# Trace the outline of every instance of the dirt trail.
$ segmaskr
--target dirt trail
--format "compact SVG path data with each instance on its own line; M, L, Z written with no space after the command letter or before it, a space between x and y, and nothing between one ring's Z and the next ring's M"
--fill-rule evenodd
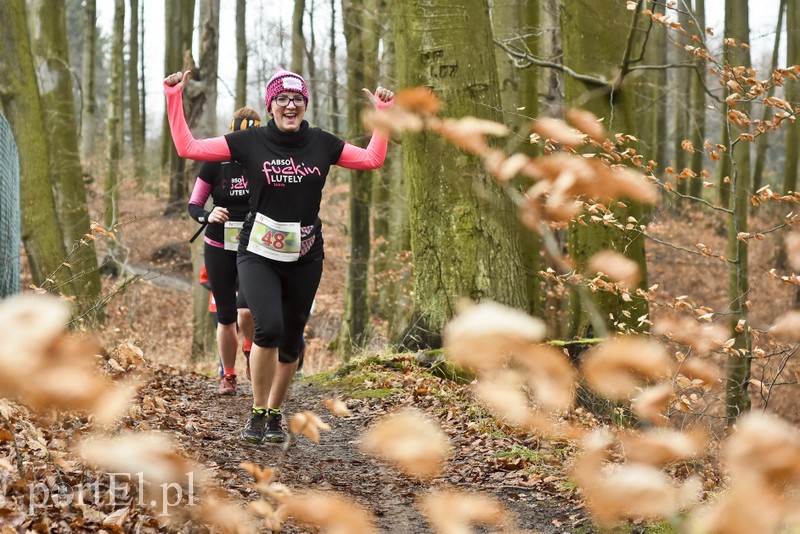
M347 400L353 415L347 418L332 417L321 405L322 399L331 395L305 383L294 383L284 410L288 417L301 410L315 410L333 429L322 433L319 446L302 436L288 453L277 480L295 490L319 489L339 492L359 502L374 515L382 533L403 534L426 534L432 531L417 507L417 500L431 488L453 488L492 495L516 515L518 528L544 533L591 532L584 509L558 485L565 480L563 465L548 465L529 477L520 475L530 466L517 460L498 460L493 453L511 450L518 445L538 452L540 443L534 438L522 443L513 437L494 437L467 429L466 415L457 413L447 430L455 451L444 475L430 483L422 484L402 476L392 467L361 454L358 444L364 430L398 404L412 405L435 417L437 407L413 400L411 394L382 399ZM254 481L239 465L249 461L264 467L275 467L282 446L252 447L238 438L252 402L250 383L242 376L237 397L223 398L216 395L217 379L206 375L215 363L194 364L188 361L191 317L189 289L191 284L186 241L196 229L194 223L184 216L167 219L177 231L168 235L158 230L165 225L161 200L139 195L127 199L129 217L141 212L152 214L123 229L124 240L134 254L129 260L151 282L135 286L109 308L109 345L114 334L122 339L135 338L156 371L139 395L165 401L167 412L157 408L142 415L149 426L172 432L187 454L210 469L217 484L243 505L260 497L249 485ZM335 368L341 360L327 349L341 322L348 252L347 239L338 225L325 225L326 254L325 271L307 330L306 369L310 372ZM323 220L346 220L347 189L337 185L327 191L321 214ZM282 531L289 534L309 531L289 522ZM243 376L241 361L236 363ZM516 482L527 477L525 485Z
M284 407L287 415L304 410L315 410L333 429L323 433L319 446L302 436L289 451L276 480L295 490L314 489L339 492L357 501L374 515L382 532L396 534L424 534L432 531L416 506L416 500L430 488L447 486L444 477L429 484L420 483L399 475L394 469L362 454L357 446L360 436L377 416L367 400L348 403L354 415L345 418L333 417L320 406L325 395L316 386L296 382ZM251 405L250 386L246 381L239 385L239 394L233 398L216 396L216 380L199 374L180 372L161 366L143 394L162 397L173 411L162 420L163 429L173 432L187 454L210 468L217 483L243 504L258 498L257 492L247 487L253 480L239 466L241 462L252 462L262 466L276 467L282 446L271 444L255 447L240 441L239 434ZM502 486L491 483L492 474L487 467L484 480L458 488L492 494L516 514L518 527L542 533L561 533L574 532L568 526L585 523L583 511L573 502L555 497L533 488ZM288 534L310 532L290 521L282 531ZM449 465L457 465L460 459L454 458Z

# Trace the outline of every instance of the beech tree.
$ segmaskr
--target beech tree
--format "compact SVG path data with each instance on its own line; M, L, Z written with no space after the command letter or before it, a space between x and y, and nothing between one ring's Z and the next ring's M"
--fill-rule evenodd
M683 146L684 139L688 139L690 106L682 103L690 103L691 73L687 68L679 68L671 70L671 91L674 96L675 105L673 109L674 113L673 156L672 166L675 170L677 178L676 189L682 195L686 195L688 191L688 178L683 170L689 166L688 155ZM678 22L685 31L676 33L675 39L677 46L672 50L677 59L676 63L685 58L685 48L689 43L688 33L691 27L689 23L690 19L688 11L685 7L681 6L678 10ZM686 2L690 6L690 2Z
M87 197L84 183L78 143L78 131L73 97L72 76L69 66L64 2L53 0L32 0L27 3L32 20L39 20L29 28L35 66L41 83L39 92L44 113L47 119L44 123L50 152L51 178L56 194L59 221L61 225L69 257L64 259L69 263L78 300L78 307L80 312L92 309L98 304L101 290L97 258L93 242L84 238L85 234L91 233L87 204ZM102 310L91 314L91 319L102 319Z
M34 284L55 293L71 296L75 295L70 269L63 264L67 257L62 230L56 215L56 203L52 188L50 154L46 136L30 125L46 124L38 89L28 33L26 12L24 0L9 0L0 3L0 17L4 22L6 31L0 32L0 95L2 99L2 109L10 124L19 150L21 228L22 240L28 259L28 264Z
M81 144L81 161L86 162L95 150L97 109L95 75L95 55L97 42L96 11L96 0L86 0L83 15L83 37L81 83L81 130L80 134Z
M641 86L638 91L637 105L639 121L639 127L640 149L658 164L659 175L667 165L667 146L668 142L667 121L668 100L667 89L667 32L664 26L651 19L646 22L645 34L646 44L643 57L645 62L650 65L663 67L650 70L641 73ZM652 13L658 17L665 17L666 5L660 2L652 2Z
M336 0L330 0L331 23L330 21L328 58L329 62L329 81L328 85L329 101L328 111L330 123L330 128L333 133L340 133L338 88L336 40L337 29L336 22Z
M237 0L236 5L236 50L237 64L235 94L235 109L247 106L247 55L246 0Z
M184 53L192 50L195 0L166 0L165 5L165 73L175 72L184 68ZM183 212L189 187L186 182L185 173L186 164L183 158L178 157L171 138L167 117L165 109L162 124L162 168L167 171L169 178L169 191L166 212L170 214Z
M523 309L528 305L515 211L509 199L488 175L477 158L465 154L443 139L429 132L402 136L403 152L408 184L409 214L413 263L415 317L409 339L428 344L437 344L440 330L455 313L459 299L493 300ZM462 0L440 4L392 3L393 26L397 49L399 87L428 87L442 100L447 116L456 118L468 115L497 121L500 101L487 0Z
M189 65L184 66L194 71L185 98L185 109L190 127L195 131L198 138L215 136L221 133L216 131L217 113L217 81L219 57L219 26L220 0L200 0L201 44L199 68ZM192 360L199 360L217 355L215 328L208 312L208 292L199 284L193 284L193 325ZM199 237L192 246L192 263L193 279L197 281L204 261L204 241ZM189 160L185 165L185 182L189 185L193 185L202 163ZM188 199L185 194L184 207Z
M129 122L131 132L132 152L134 175L139 186L143 183L146 171L144 150L145 146L145 135L141 110L139 87L140 76L139 71L139 0L129 0L130 13L129 44L129 49L127 69Z
M783 176L783 190L785 194L797 190L798 161L800 160L800 126L795 122L791 122L785 126L787 130L786 137L786 161ZM787 2L787 63L792 64L800 64L800 6L795 2ZM800 82L793 80L787 80L785 91L787 100L791 102L800 102Z
M757 139L755 164L753 170L753 190L756 191L762 187L763 175L767 161L767 152L770 147L770 136L762 135ZM771 72L777 71L778 65L784 17L786 10L786 0L781 0L779 5L775 36L771 61ZM769 120L772 112L768 105L763 107L761 119L764 123ZM771 98L775 96L776 90L776 86L772 83L768 88L766 97ZM787 157L789 148L794 146L787 142ZM787 160L787 167L790 165Z
M349 232L350 253L346 283L344 318L339 336L340 349L347 355L352 345L361 346L368 337L370 313L368 286L369 263L371 252L370 210L372 183L372 173L368 171L350 171L350 209ZM377 4L376 0L343 0L342 8L347 48L348 95L347 99L348 127L351 141L361 145L365 137L360 117L364 99L362 88L366 87L374 90L376 83L376 68L379 36L374 16L371 20L369 15Z
M642 20L638 12L627 11L625 0L568 0L562 3L561 30L564 54L564 64L581 76L565 75L565 107L581 107L605 119L605 125L611 134L618 132L636 136L638 132L637 125L635 84L628 83L626 76L632 67L631 59L639 55L641 50ZM570 224L568 234L569 256L579 271L584 273L591 257L604 249L622 253L638 265L640 275L639 288L647 288L647 283L644 238L637 230L627 231L597 221L588 214L584 214L582 224L577 221ZM590 332L600 336L607 329L642 329L635 319L648 314L647 300L636 297L630 302L625 302L622 295L609 292L600 292L592 294L598 311L594 312L587 306L587 298L572 290L570 299L569 322L565 338L586 337ZM627 200L623 205L605 206L616 221L640 220L642 215L641 205Z
M730 130L728 137L731 141L730 157L732 161L730 217L728 227L729 284L728 297L729 324L735 340L734 351L730 353L727 362L726 412L728 423L732 424L739 415L750 409L750 400L747 392L750 376L750 368L752 356L752 342L749 332L747 297L750 287L749 272L748 241L739 237L748 231L748 212L751 189L751 143L739 135L748 132L747 126L733 118L740 115L749 116L751 108L747 98L741 98L736 104L737 114L728 117L725 127ZM725 37L731 39L725 46L725 64L743 68L743 70L732 69L733 78L740 87L748 87L747 77L750 73L751 64L749 49L749 10L747 0L725 0ZM732 90L726 85L726 94L731 94Z
M305 0L294 0L294 6L292 16L291 66L290 70L299 74L302 76L304 71L304 60L306 52L306 43L303 28L303 21L305 13Z
M528 132L531 120L539 115L539 81L542 68L526 60L517 58L512 52L523 52L534 56L541 55L542 31L540 17L541 9L540 0L495 0L490 2L490 10L495 46L495 51L504 123L522 137L517 150L532 156L537 148L524 137ZM529 303L528 311L537 316L544 316L544 307L541 278L538 274L544 267L538 235L520 226L519 240L524 262Z
M691 197L698 198L702 197L703 183L703 178L701 174L704 168L704 150L700 149L704 146L706 131L706 94L707 88L705 62L704 58L695 58L695 67L690 73L691 110L690 117L690 140L694 148L690 158L690 167L694 175L688 178L688 193ZM705 0L694 0L694 23L691 27L695 42L705 43L704 37L706 24L705 9Z
M373 232L373 278L374 296L372 307L376 314L387 321L390 343L399 343L411 317L412 306L410 271L407 259L410 253L410 243L406 181L403 165L402 146L392 138L388 148L386 162L382 168L374 171L372 198L373 214L372 218ZM396 79L396 48L390 19L382 21L386 26L381 28L380 33L383 38L383 53L379 61L382 68L378 76L384 84ZM379 11L389 6L385 0L381 4Z
M120 164L122 145L123 95L124 73L124 60L123 55L125 4L124 0L115 0L110 71L111 76L107 107L107 137L106 159L107 169L104 182L104 224L107 230L113 231L118 223L119 204ZM110 252L112 256L110 261L115 265L114 270L119 271L124 260L122 248L118 246L117 241L112 241Z

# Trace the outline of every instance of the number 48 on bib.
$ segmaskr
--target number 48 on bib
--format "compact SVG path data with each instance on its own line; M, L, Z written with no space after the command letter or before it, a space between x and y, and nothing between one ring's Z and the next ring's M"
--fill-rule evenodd
M257 212L246 250L270 259L286 262L293 262L298 260L300 254L301 240L301 231L300 222L283 222L277 221Z

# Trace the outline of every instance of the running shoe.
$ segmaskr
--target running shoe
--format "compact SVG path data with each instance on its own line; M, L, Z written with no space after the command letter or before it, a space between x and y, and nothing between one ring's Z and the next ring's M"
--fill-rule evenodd
M282 414L271 411L267 414L266 429L263 435L263 439L268 442L275 443L281 443L286 440L287 436L283 429L281 421L282 419Z
M259 444L264 440L265 430L268 418L266 410L260 410L252 409L249 420L247 424L241 433L241 438L249 443Z
M235 374L227 374L222 377L220 383L218 393L225 396L232 396L236 394L236 390L237 382Z

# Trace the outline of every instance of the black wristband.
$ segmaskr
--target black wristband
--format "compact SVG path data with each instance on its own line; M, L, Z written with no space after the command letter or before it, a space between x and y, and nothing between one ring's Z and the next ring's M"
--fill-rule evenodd
M208 223L208 217L210 216L210 212L206 210L201 206L194 204L189 203L188 206L188 210L191 217L198 222L202 224Z

